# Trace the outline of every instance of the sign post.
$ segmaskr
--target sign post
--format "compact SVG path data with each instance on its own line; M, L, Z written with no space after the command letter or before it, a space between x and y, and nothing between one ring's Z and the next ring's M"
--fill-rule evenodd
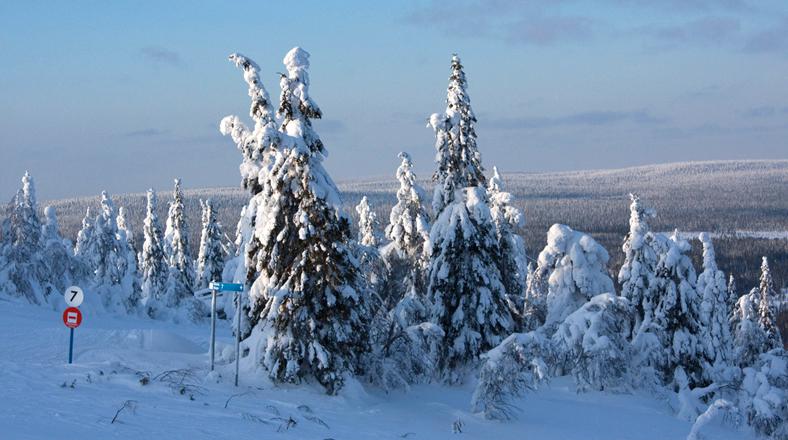
M214 371L215 353L216 315L216 298L221 292L228 291L236 292L235 299L237 308L236 335L236 369L235 386L238 386L239 364L240 328L241 309L240 294L243 290L243 284L216 282L209 283L209 287L211 294L211 328L210 357L211 371Z
M76 328L81 324L82 319L82 315L79 309L75 307L70 307L64 310L63 317L63 321L66 326L70 328L70 337L69 346L68 363L71 364L73 359L73 352L74 330Z

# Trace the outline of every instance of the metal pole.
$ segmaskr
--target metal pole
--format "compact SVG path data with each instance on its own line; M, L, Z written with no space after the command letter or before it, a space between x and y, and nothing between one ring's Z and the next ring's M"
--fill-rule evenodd
M69 350L68 363L72 365L73 351L74 332L74 328L70 328L70 335Z
M239 373L240 347L240 343L241 335L240 337L241 323L241 297L240 292L236 292L236 305L237 309L236 326L236 349L235 382L235 386L238 387Z
M210 353L210 367L211 371L214 371L215 351L216 324L216 299L217 295L216 290L211 290L212 297L211 302L211 330Z

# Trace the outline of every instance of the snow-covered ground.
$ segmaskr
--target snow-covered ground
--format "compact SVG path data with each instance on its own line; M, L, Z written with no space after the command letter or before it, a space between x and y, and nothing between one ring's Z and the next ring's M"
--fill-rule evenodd
M227 323L220 321L218 343L219 375L212 376L208 369L208 326L178 325L132 317L92 316L86 312L82 326L76 330L74 364L67 365L68 330L61 322L61 312L0 300L3 328L0 350L0 439L9 439L177 439L254 438L323 439L450 439L606 439L668 440L686 438L692 425L676 418L667 403L645 394L634 395L595 393L577 394L570 378L558 378L538 392L523 397L516 404L522 409L517 420L509 422L491 422L469 412L472 385L456 388L427 384L391 394L350 382L335 398L324 395L318 386L274 387L260 375L242 371L240 387L233 387L232 338ZM720 427L710 438L722 440L748 438L746 434ZM460 420L462 433L453 434L453 425ZM111 421L126 400L132 403Z

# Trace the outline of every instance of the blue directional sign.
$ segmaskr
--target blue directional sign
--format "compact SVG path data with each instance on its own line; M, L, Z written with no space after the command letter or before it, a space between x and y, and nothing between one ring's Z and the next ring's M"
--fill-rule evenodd
M209 286L211 290L222 291L226 291L243 292L244 284L229 283L215 282L211 282Z

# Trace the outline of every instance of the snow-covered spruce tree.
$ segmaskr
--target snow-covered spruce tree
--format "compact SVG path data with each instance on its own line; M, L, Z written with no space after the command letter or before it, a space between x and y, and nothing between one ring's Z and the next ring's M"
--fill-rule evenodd
M118 215L116 219L117 229L116 235L118 246L120 272L125 274L120 286L126 294L127 299L126 304L129 311L134 310L138 310L141 305L142 296L141 291L140 276L137 263L137 256L133 241L134 237L125 215L125 209L121 206L118 211Z
M511 402L512 398L519 396L526 392L536 390L540 385L548 380L548 363L552 356L551 344L539 330L526 333L515 333L505 339L495 348L482 355L484 362L479 374L479 380L471 401L473 411L482 413L486 419L508 420L513 418L516 408Z
M433 248L429 269L428 297L431 304L431 321L443 329L445 336L439 356L439 369L443 380L449 383L461 383L468 369L476 363L480 354L494 347L516 327L514 306L508 300L499 269L495 263L500 256L494 225L486 201L486 193L484 187L470 187L457 193L455 201L445 208L432 227L430 238Z
M2 224L2 239L0 251L0 291L8 296L16 298L24 298L32 304L43 304L46 300L41 284L40 271L42 264L42 256L40 243L41 229L41 224L37 214L37 205L34 182L32 176L26 171L22 179L22 187L12 200L7 209L6 217Z
M399 156L402 161L395 174L400 186L396 193L397 203L392 207L385 233L390 243L382 247L380 252L387 266L388 273L386 286L383 293L384 299L389 306L395 304L413 289L423 297L426 292L425 272L430 250L429 235L429 217L423 205L424 195L423 191L416 181L416 177L412 169L412 162L408 153L400 152Z
M379 241L377 231L379 226L376 214L369 205L367 197L365 195L355 209L359 217L358 232L358 242L355 252L359 261L359 267L366 280L366 285L369 290L369 297L373 305L373 311L383 308L383 300L381 294L386 283L387 271L378 249ZM384 313L388 312L388 308L380 311Z
M202 230L198 257L197 262L197 272L195 290L206 288L211 281L222 281L225 254L222 245L222 229L217 217L217 212L210 199L205 201L200 201L202 209Z
M633 332L637 331L647 316L651 319L656 302L655 293L655 273L658 257L654 247L655 236L650 230L647 219L655 217L656 213L652 208L647 208L642 205L639 196L630 193L631 202L630 207L629 231L622 247L625 255L625 259L617 277L621 287L620 295L628 299L634 308Z
M767 257L763 257L762 261L759 292L760 290L760 295L758 307L758 323L764 334L764 351L770 350L783 347L782 338L775 322L775 313L772 301L776 294Z
M56 211L54 207L48 206L44 209L44 221L40 238L41 242L43 269L42 273L43 277L42 287L44 288L45 296L50 299L63 293L68 286L81 283L87 278L87 270L73 254L71 247L71 243L60 235Z
M765 334L759 324L759 313L760 291L758 288L753 288L750 292L740 297L737 302L732 314L731 320L732 334L733 332L735 358L741 368L752 366L758 357L763 352L766 345Z
M309 120L321 117L321 112L308 93L309 54L297 46L284 57L288 74L281 77L280 85L282 89L278 114L281 119L280 131L276 137L277 146L263 153L271 159L257 178L261 188L253 200L257 208L254 223L254 233L247 247L248 282L251 286L249 293L253 330L243 344L250 349L250 359L268 370L269 377L275 382L295 383L314 377L329 394L335 394L344 384L344 374L357 371L359 356L368 350L367 328L369 320L363 281L352 253L349 218L339 211L340 200L337 188L321 164L326 150Z
M144 240L139 260L139 267L141 278L142 303L148 315L154 318L161 317L166 312L163 308L163 301L168 275L168 266L163 246L163 235L157 213L158 206L156 193L150 188L147 192L147 204L146 215L143 226L143 234Z
M527 268L525 295L524 298L524 305L522 314L523 318L523 331L527 332L535 330L545 324L547 313L547 280L548 276L546 268L541 269L537 267L530 261Z
M103 191L101 195L101 211L93 221L93 231L83 258L93 272L93 288L101 299L106 310L125 313L135 308L138 301L138 293L134 289L136 271L134 266L129 267L129 261L133 256L133 252L129 252L128 242L119 240L119 231L117 225L114 205L107 192Z
M788 438L788 385L788 354L781 347L764 353L760 354L752 366L743 369L743 380L739 392L739 406L746 417L748 424L754 428L759 434L775 439L783 439Z
M93 218L91 212L90 207L86 207L86 212L81 224L81 228L77 235L77 237L74 249L74 255L78 257L83 258L89 246L90 241L92 240L93 228Z
M726 289L727 294L727 298L726 302L728 307L729 313L729 321L733 314L733 311L739 298L738 290L737 288L735 279L733 274L730 273Z
M493 175L488 184L489 207L496 230L501 257L498 264L504 286L511 301L516 305L518 310L523 310L527 267L525 246L522 237L517 233L517 229L525 226L525 218L523 212L512 204L514 199L511 194L504 191L502 180L498 172L497 167L493 167Z
M724 370L729 366L732 359L733 342L729 324L728 293L724 273L718 269L713 244L708 233L701 233L699 239L703 246L703 272L698 276L697 285L698 295L701 301L699 318L700 330L698 341L701 345L703 360L704 378L706 382L714 382L723 378Z
M193 259L189 256L188 231L184 213L183 196L180 179L176 179L173 194L173 200L170 204L164 237L164 249L169 268L164 297L165 306L170 309L181 309L182 316L187 320L196 321L207 315L207 310L205 304L193 297L194 275Z
M681 367L687 375L690 387L695 387L704 382L701 361L701 348L698 343L698 337L700 333L700 307L701 301L696 290L696 273L688 254L691 248L688 242L678 237L677 231L669 238L659 235L659 261L656 268L655 279L655 296L658 301L654 310L653 322L647 316L638 332L652 333L659 342L660 349L644 351L647 346L640 345L641 334L636 335L635 349L642 353L649 353L648 365L654 368L663 383L668 383L673 379L676 368Z
M548 274L546 303L547 309L545 324L554 328L593 297L602 293L615 293L613 282L607 272L607 264L609 256L606 250L589 235L576 231L565 225L555 224L548 231L547 244L538 257L538 271Z
M552 337L556 357L565 370L574 376L578 391L627 389L631 350L627 336L630 332L631 307L627 299L611 293L603 293L592 298L579 309L570 314L561 324Z
M476 118L472 109L467 91L467 82L459 56L455 54L452 58L447 97L447 107L444 113L431 115L428 126L432 127L436 135L436 160L438 167L432 178L435 184L433 207L435 217L439 216L443 209L453 201L457 190L473 186L484 186L486 182L481 163L481 156L477 148L475 128Z

